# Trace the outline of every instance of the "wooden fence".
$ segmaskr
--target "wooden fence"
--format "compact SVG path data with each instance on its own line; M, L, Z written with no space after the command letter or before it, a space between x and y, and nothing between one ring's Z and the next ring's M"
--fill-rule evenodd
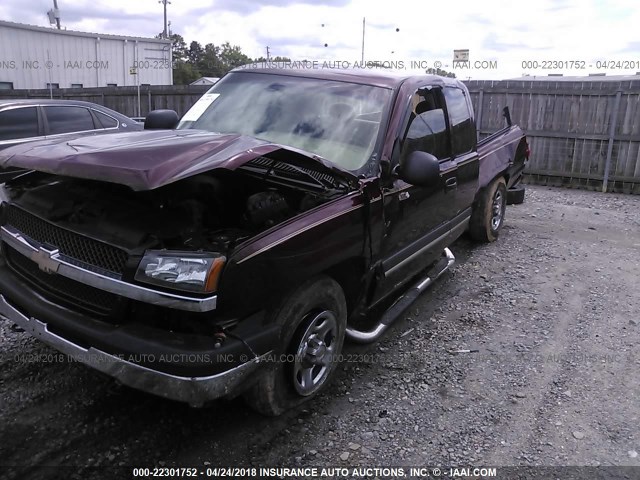
M570 81L473 81L465 82L469 88L481 137L490 133L503 126L502 107L509 106L512 120L523 128L527 134L532 152L532 157L525 171L529 182L574 186L632 193L640 193L640 77L638 80Z
M513 121L521 126L527 134L532 152L532 157L526 169L527 182L574 186L612 191L640 193L640 77L638 80L570 81L465 81L471 94L480 136L486 136L503 126L502 110L504 106L509 106ZM0 98L49 98L52 92L53 97L88 101L100 104L130 116L144 116L151 110L165 108L176 110L181 117L209 87L201 86L141 86L139 93L137 87L117 87L74 89L0 91Z
M112 109L130 117L144 117L151 111L157 109L171 109L176 111L180 117L184 115L187 111L210 87L206 85L147 86L140 86L139 93L137 87L111 87L54 89L51 91L47 89L21 90L0 90L0 99L23 98L48 98L86 101L96 103Z

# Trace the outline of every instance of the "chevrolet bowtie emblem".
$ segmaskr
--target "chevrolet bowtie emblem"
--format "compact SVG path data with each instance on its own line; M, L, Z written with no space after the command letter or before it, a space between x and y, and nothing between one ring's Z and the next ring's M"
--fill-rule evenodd
M59 251L57 249L53 250L48 250L42 247L37 251L32 253L30 257L38 266L41 270L49 274L56 273L61 263L51 257L57 255Z

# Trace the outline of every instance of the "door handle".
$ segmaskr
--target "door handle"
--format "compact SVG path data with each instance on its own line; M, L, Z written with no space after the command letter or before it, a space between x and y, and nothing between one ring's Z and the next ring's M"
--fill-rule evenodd
M455 177L449 177L445 182L445 190L457 188L457 178Z

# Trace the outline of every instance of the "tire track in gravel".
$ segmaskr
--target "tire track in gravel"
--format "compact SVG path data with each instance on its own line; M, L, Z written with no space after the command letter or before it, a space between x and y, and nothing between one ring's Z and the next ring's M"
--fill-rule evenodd
M521 382L509 391L494 391L494 401L505 401L506 394L514 412L507 424L500 429L500 443L485 458L488 465L511 465L525 463L535 463L539 446L540 431L545 421L544 412L548 394L553 388L566 374L561 364L550 360L550 358L566 355L570 348L571 337L568 332L583 308L584 287L580 286L575 289L570 297L563 300L557 292L564 282L564 275L567 269L560 267L549 277L539 290L539 296L548 300L541 307L547 310L538 321L531 323L522 330L526 336L522 339L523 334L517 331L506 337L501 329L496 331L497 337L495 341L505 346L518 344L530 347L519 353L506 351L507 365L490 361L488 368L512 370L506 375L521 377ZM472 376L479 376L482 372L472 372Z
M638 430L639 419L636 399L640 397L640 359L634 352L640 342L640 331L632 322L637 319L637 307L640 303L640 294L635 286L639 264L633 242L640 238L640 229L635 225L621 222L622 228L613 230L596 226L596 237L591 237L591 242L575 241L571 248L584 260L579 269L575 267L579 280L587 289L583 295L584 307L568 333L572 339L568 356L561 361L565 373L548 397L545 412L549 420L543 423L542 434L546 440L541 453L548 463L599 465L640 465L636 452L640 450ZM619 212L610 212L611 217L619 216Z

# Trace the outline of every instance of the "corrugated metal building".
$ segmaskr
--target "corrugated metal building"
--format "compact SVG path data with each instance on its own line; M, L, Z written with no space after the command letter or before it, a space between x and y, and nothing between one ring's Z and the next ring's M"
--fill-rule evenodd
M171 46L170 40L109 35L71 31L0 21L0 89L28 89L49 88L49 84L56 88L152 85L169 85L173 84Z

